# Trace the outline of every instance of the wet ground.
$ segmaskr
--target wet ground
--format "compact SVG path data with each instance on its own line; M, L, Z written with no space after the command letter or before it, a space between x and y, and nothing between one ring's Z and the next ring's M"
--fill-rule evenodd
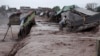
M37 25L32 27L31 32L27 37L18 43L18 48L17 47L14 49L18 51L13 55L16 56L96 56L96 39L99 39L99 35L100 37L99 33L100 33L99 30L97 33L91 32L83 32L73 33L69 32L71 33L64 31L59 31L59 27L57 23L49 22L48 21L46 18L44 18L36 16L36 19ZM12 39L11 28L9 31L5 40L5 42L0 42L0 56L8 56L6 55L10 52L14 45L15 44L17 43L15 40L16 38L17 40L17 35L20 27L16 25L17 26L12 26L13 36L13 37ZM7 29L7 26L5 25L0 25L0 41L3 38L5 33ZM14 52L13 50L12 54Z

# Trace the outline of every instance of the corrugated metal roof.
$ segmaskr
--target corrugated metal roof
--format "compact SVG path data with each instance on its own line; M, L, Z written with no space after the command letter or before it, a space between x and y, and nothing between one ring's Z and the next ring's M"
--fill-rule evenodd
M90 16L97 14L99 13L97 12L95 12L88 10L81 8L78 7L73 9L76 11Z

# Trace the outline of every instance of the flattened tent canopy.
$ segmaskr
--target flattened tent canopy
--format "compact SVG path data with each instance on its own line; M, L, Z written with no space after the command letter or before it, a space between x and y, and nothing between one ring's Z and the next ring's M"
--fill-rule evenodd
M57 12L57 16L58 15L63 12L70 10L72 8L77 7L74 5L70 5L72 6L64 6L61 10Z

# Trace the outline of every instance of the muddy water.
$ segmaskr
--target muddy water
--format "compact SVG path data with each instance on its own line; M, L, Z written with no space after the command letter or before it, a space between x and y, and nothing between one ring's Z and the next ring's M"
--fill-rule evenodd
M21 41L18 47L20 48L17 49L16 47L15 50L17 50L17 51L14 56L96 56L96 40L92 39L91 40L91 36L89 37L89 33L67 33L59 31L58 26L58 24L56 23L49 22L45 21L46 19L44 18L36 17L36 21L37 25L32 27L31 32L26 38ZM0 54L1 54L0 56L4 56L9 53L9 51L13 48L11 47L15 44L14 40L13 42L10 42L11 36L10 32L9 31L8 38L5 40L8 40L8 42L5 42L1 44L0 49ZM13 31L15 35L13 36L17 37L17 34L19 27L15 26L13 26ZM1 29L3 27L0 27L0 30L1 30L0 33L1 34L0 37L2 37L4 33L3 30L4 32L6 28ZM98 31L98 33L97 36L99 33ZM90 34L92 35L94 34ZM87 38L88 36L89 38ZM3 55L2 53L3 51ZM4 47L5 46L7 47Z
M38 30L48 30L55 31L59 31L58 27L56 23L52 24L46 22L42 23L43 22L37 22L37 24L36 22L37 26L33 28L36 28Z
M19 50L18 51L15 56L96 56L96 40L88 38L81 38L82 36L85 37L83 33L70 33L60 32L58 28L58 24L53 23L49 22L47 22L40 19L42 18L37 18L36 21L37 21L37 25L33 27L29 36L24 39L23 43L25 44L24 47Z

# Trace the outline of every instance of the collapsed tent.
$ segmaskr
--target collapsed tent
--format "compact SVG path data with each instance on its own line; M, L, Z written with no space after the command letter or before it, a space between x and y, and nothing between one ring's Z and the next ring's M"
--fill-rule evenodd
M67 9L62 11L64 12L61 13L62 17L62 19L59 24L60 24L60 29L64 28L62 27L67 27L67 30L72 31L79 31L87 29L93 27L97 27L100 23L100 13L95 12L91 11L81 8L80 8L76 6L70 7L69 6L65 8Z
M18 38L19 40L24 38L25 37L29 34L32 27L32 26L36 24L35 21L35 12L32 11L30 12L29 13L25 15L25 14L21 16L23 16L25 17L21 17L21 25L20 23L21 27L20 30L18 34Z

